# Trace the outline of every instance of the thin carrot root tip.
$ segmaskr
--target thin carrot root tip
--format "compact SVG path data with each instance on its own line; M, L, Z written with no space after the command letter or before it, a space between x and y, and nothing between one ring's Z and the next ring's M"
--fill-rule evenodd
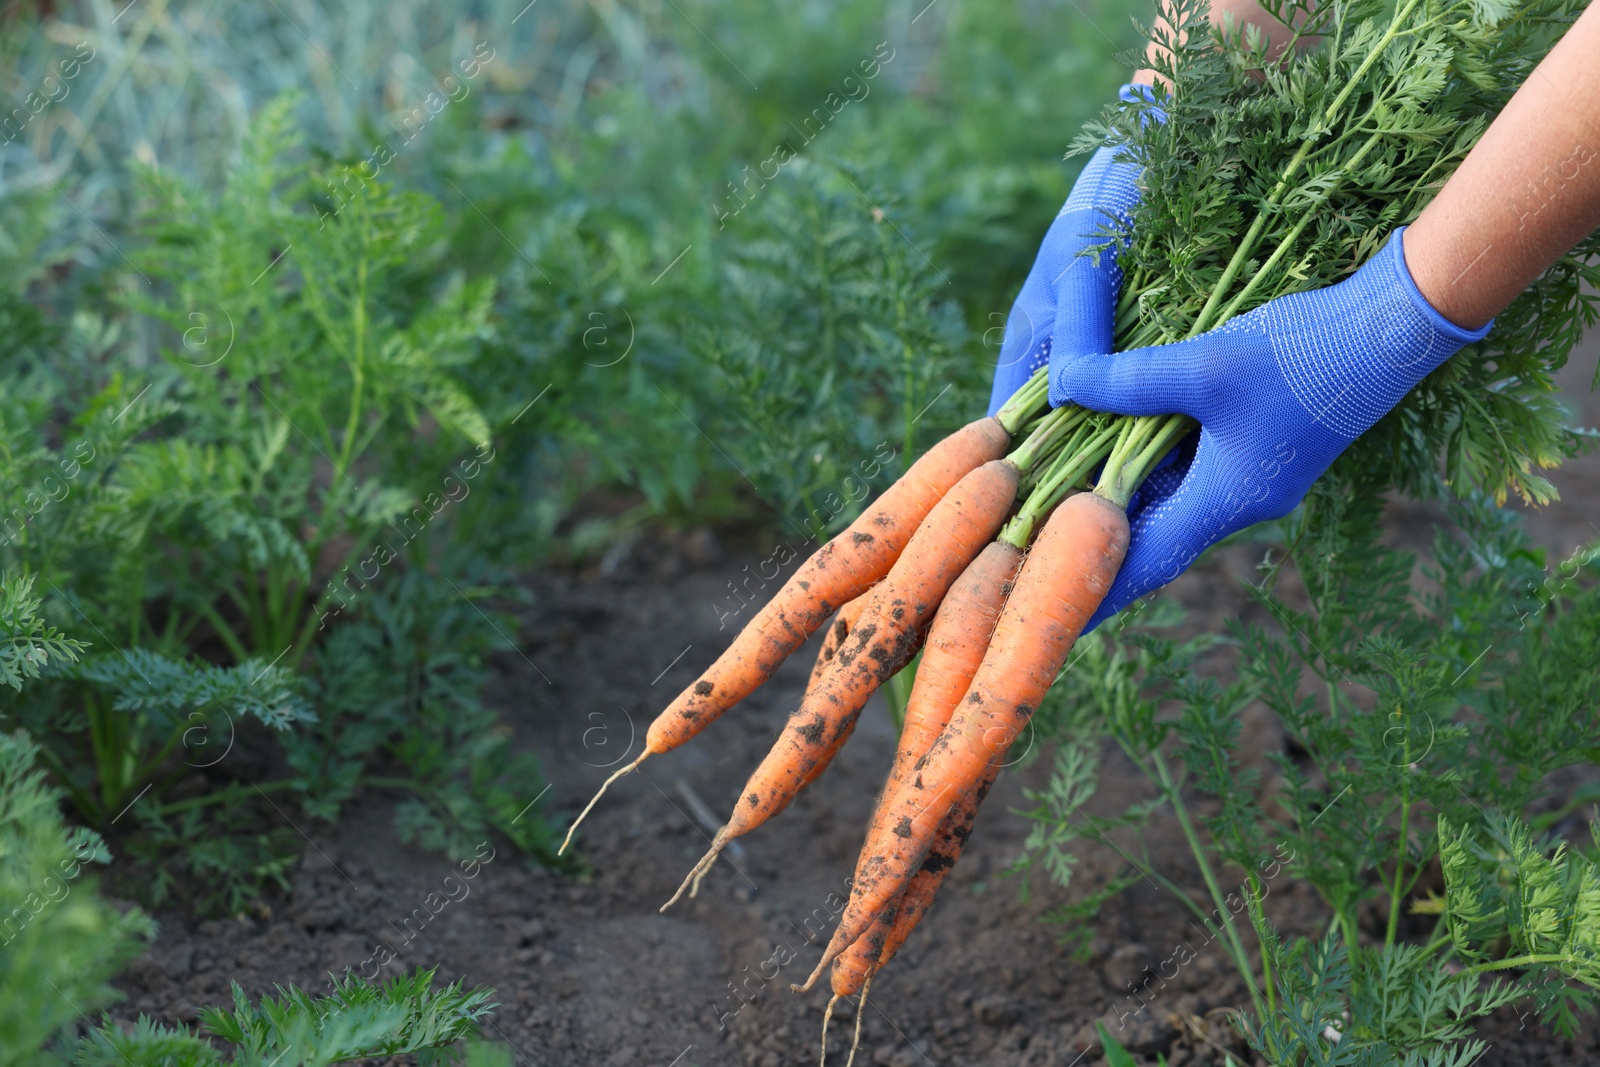
M806 992L812 988L824 970L833 960L837 952L824 954L815 969L802 985L791 985L791 989L796 992Z
M838 995L834 995L829 1001L826 1007L822 1026L821 1053L820 1063L821 1067L825 1067L827 1048L827 1033L835 1005L840 998Z
M719 855L727 839L725 827L715 838L711 848L690 871L674 895L658 910L663 913L679 900L691 886L697 887L700 879Z
M852 1067L855 1058L860 1046L862 1020L864 1016L865 1008L871 983L871 977L869 977L864 985L858 1002L854 1032L852 1043L847 1060L846 1067Z
M697 897L700 886L705 876L714 865L719 854L713 856L711 862L705 865L704 869L694 876L689 893L691 899Z
M563 854L570 844L575 831L605 793L609 786L619 778L636 769L650 753L647 749L636 759L609 776L569 828L562 844L558 850L558 855Z

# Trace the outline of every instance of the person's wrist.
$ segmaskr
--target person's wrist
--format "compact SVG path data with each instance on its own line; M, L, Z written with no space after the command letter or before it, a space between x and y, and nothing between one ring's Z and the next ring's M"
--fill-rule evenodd
M1396 240L1400 241L1399 258L1404 276L1425 306L1454 328L1467 331L1483 330L1492 324L1493 310L1478 306L1471 301L1470 294L1456 284L1476 263L1469 263L1459 269L1454 266L1455 257L1450 245L1443 243L1426 209L1415 223L1401 228Z
M1364 278L1351 290L1357 302L1346 310L1355 322L1361 322L1368 333L1367 344L1374 368L1386 368L1391 386L1399 389L1384 406L1385 410L1401 399L1405 393L1464 347L1485 337L1492 325L1492 320L1470 330L1448 319L1419 288L1408 266L1406 255L1407 227L1401 226L1392 233L1381 249L1356 273Z

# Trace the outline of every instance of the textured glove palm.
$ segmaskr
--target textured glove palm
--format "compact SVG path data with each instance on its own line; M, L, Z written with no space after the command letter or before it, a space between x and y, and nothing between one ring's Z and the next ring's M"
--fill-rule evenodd
M1350 278L1323 289L1280 297L1207 333L1179 343L1051 362L1051 404L1072 400L1092 409L1131 415L1186 414L1202 425L1176 462L1150 476L1130 509L1132 536L1129 555L1090 628L1135 599L1173 580L1208 547L1236 530L1289 513L1333 460L1433 369L1490 329L1465 330L1444 319L1420 293L1405 264L1402 228Z
M1139 201L1138 181L1143 168L1117 154L1121 150L1109 146L1098 149L1089 159L1045 237L1027 279L1008 316L993 382L989 411L991 415L1047 361L1052 367L1086 354L1111 350L1115 307L1122 278L1114 246L1092 257L1081 253L1106 241L1096 233L1114 220L1127 221ZM1149 93L1147 86L1123 85L1119 96L1127 102ZM1162 111L1153 108L1144 113L1162 119Z

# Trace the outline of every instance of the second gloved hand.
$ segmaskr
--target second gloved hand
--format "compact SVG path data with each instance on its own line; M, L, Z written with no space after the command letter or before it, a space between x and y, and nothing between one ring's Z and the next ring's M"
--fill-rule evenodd
M992 416L1040 367L1111 348L1114 315L1121 279L1114 246L1099 253L1097 258L1082 253L1106 240L1096 232L1117 220L1126 221L1140 201L1138 182L1143 168L1120 155L1121 149L1109 146L1098 149L1089 159L1040 246L1039 253L1008 316L993 381L989 412ZM1150 97L1148 86L1132 84L1123 86L1119 95L1125 101ZM1162 111L1152 108L1144 114L1162 120Z
M1130 553L1089 629L1139 597L1173 580L1209 546L1239 529L1289 513L1328 466L1356 438L1396 405L1421 379L1465 345L1483 338L1492 324L1468 331L1446 320L1423 298L1405 264L1402 228L1350 278L1323 289L1279 297L1208 332L1182 342L1109 354L1092 354L1052 366L1051 398L1068 397L1088 408L1128 415L1186 414L1202 424L1192 455L1153 475L1140 490L1132 511Z

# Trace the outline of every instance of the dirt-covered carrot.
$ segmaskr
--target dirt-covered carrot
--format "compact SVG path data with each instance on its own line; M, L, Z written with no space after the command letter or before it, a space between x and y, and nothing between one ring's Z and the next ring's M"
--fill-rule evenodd
M795 791L796 795L815 781L827 768L836 754L847 743L855 728L859 715L851 718L828 744L817 761L803 777Z
M850 900L822 961L802 988L808 988L825 967L882 918L892 923L896 903L930 851L938 827L963 796L975 794L990 765L1008 749L1055 680L1077 636L1108 591L1125 555L1128 541L1127 502L1141 478L1187 427L1178 421L1144 423L1147 435L1139 437L1139 419L1124 423L1095 493L1077 494L1054 506L1061 489L1081 478L1081 455L1064 460L1061 471L1042 482L1002 537L1015 545L1027 545L1034 523L1053 508L1017 577L983 661L953 718L888 803L885 817L869 836L858 861Z
M868 597L864 594L842 607L827 628L809 679L806 692L812 692L830 667L835 657L854 627L866 605Z
M934 619L908 704L894 765L869 827L878 826L900 783L940 736L977 672L1023 560L1023 550L1003 540L992 543L952 588ZM976 792L963 798L941 822L932 848L896 905L893 917L881 917L834 962L831 991L838 997L855 995L874 972L888 962L925 913L946 873L958 858L977 811L1001 765L996 760Z
M867 598L865 595L844 606L827 628L805 692L807 698L815 691L828 672L840 648L847 638L866 605ZM796 790L796 794L802 792L827 768L832 759L848 740L856 724L852 722L849 729L831 743L828 749ZM691 881L688 895L692 898L697 896L700 882L709 869L708 865L699 869L699 875Z
M982 660L1023 559L1022 549L998 539L990 543L953 585L936 613L914 681L886 793L894 787L934 743L966 691Z
M978 666L1023 558L1021 550L1004 541L991 542L953 584L936 611L910 697L889 781L894 784L926 751L943 728ZM822 773L836 751L841 748L859 720L858 714L802 783L802 789ZM1080 420L1077 433L1068 436L1061 448L1072 449L1095 438L1097 427ZM825 643L806 691L810 694L836 654ZM842 609L840 616L853 628L869 598L865 596ZM841 650L846 633L835 621L828 640L838 639ZM1041 453L1021 455L1022 463L1032 463Z
M868 826L867 839L874 840L902 782L938 739L979 669L1023 560L1027 534L1014 523L1010 540L1004 537L989 545L952 588L935 617L908 704L895 760ZM835 962L833 986L836 995L852 995L874 970L882 950L896 926L897 913L880 917L865 936L857 939ZM1076 469L1083 472L1110 447L1112 435L1092 424L1084 426L1063 451L1076 457ZM951 811L939 828L939 840L943 841L968 809L975 815L976 805L964 802ZM917 920L910 918L900 934L902 942ZM919 870L912 883L924 880L926 872ZM950 859L960 852L958 844Z
M924 756L945 727L979 667L1023 559L1022 549L999 539L991 543L956 581L940 606L929 633L911 693L894 763L869 825L869 839L908 771ZM852 996L870 974L893 924L884 918L835 962L833 981L835 995ZM960 805L945 821L952 824L960 815ZM941 841L945 836L945 826L941 826Z
M612 782L638 767L649 755L667 752L691 739L729 708L758 688L829 616L870 589L886 575L928 514L966 474L1004 454L1018 425L1031 419L1043 402L1043 379L1040 375L1026 385L993 417L977 420L937 443L843 532L808 558L708 669L681 692L651 724L641 756L609 776L569 829L560 851L569 846L573 833Z
M727 842L752 830L784 808L826 755L850 729L869 696L906 664L919 646L929 619L950 587L999 530L1015 502L1022 472L1011 460L995 460L968 474L931 512L886 578L873 590L860 619L821 685L792 713L783 734L744 787L730 819L716 837L710 851L685 880L685 887L708 865Z
M892 928L882 946L876 968L882 969L905 942L930 907L943 881L960 857L980 809L1002 767L1003 758L996 758L989 766L973 793L965 797L950 811L936 833L933 846L908 885L900 901Z
M943 881L960 856L979 810L1001 768L1002 760L996 758L989 766L974 792L963 796L940 823L931 848L898 901L892 919L880 917L865 935L857 939L835 960L831 980L832 994L841 997L854 995L870 977L888 963L914 930L931 905Z
M1068 498L1051 516L1022 569L985 658L961 707L910 778L897 791L879 828L863 849L849 903L824 960L825 965L881 918L893 923L894 905L929 852L938 826L963 796L973 794L992 761L1004 753L1049 689L1077 636L1109 588L1127 548L1127 518L1120 508L1091 493Z
M877 827L905 774L924 756L945 727L979 667L1024 557L1021 549L1005 540L992 542L952 588L935 617L914 684L893 768L869 827ZM868 978L890 958L915 927L959 853L981 802L1000 766L997 761L976 793L964 798L941 822L933 847L902 896L892 918L882 916L835 961L832 979L834 996L853 996Z
M818 688L831 669L837 654L841 650L867 605L870 594L865 594L843 607L830 625L808 683L804 699L809 698ZM832 742L829 749L802 781L797 792L802 791L821 775L837 752L847 740L854 727L853 721L849 730Z

